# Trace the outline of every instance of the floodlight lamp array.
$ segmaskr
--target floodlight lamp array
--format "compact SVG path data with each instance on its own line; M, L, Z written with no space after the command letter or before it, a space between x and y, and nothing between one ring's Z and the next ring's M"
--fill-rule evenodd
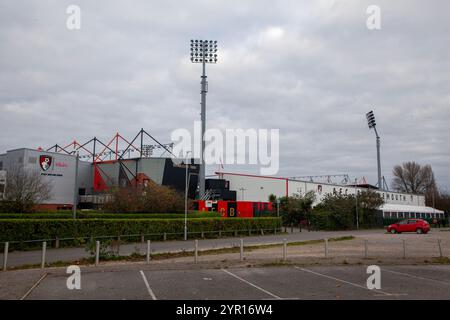
M366 116L368 123L369 129L371 129L375 127L376 125L375 117L373 111L371 111L367 113Z
M191 62L196 63L217 63L217 41L209 40L191 40Z

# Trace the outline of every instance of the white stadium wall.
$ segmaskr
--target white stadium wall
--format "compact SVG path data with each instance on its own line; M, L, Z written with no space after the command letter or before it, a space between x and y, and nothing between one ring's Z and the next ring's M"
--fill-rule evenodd
M254 201L268 201L269 196L273 194L278 197L289 196L296 194L304 194L310 191L314 191L316 198L315 205L321 201L326 194L332 194L337 193L353 195L358 191L360 192L368 190L366 188L316 182L292 180L287 178L282 178L231 173L219 173L219 176L229 181L230 185L230 190L235 190L237 193L237 200ZM422 195L418 195L386 191L373 190L381 194L386 204L425 207L425 197Z

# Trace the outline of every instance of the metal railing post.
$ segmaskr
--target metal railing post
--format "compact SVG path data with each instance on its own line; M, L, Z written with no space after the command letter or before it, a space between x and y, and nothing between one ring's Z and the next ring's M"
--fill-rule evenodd
M326 238L324 239L325 243L325 258L328 258L328 238Z
M286 261L287 259L287 239L283 239L283 261Z
M150 263L151 255L150 257L151 248L151 244L150 240L147 240L147 251L146 260L148 265Z
M443 256L441 243L441 239L438 239L438 245L440 258L444 257Z
M365 251L364 256L366 260L368 257L368 239L365 239L364 242L365 247Z
M194 242L194 262L197 263L198 263L198 242L197 238Z
M404 239L402 240L403 244L403 259L406 259L407 248L406 247L406 240Z
M99 261L100 245L100 241L96 241L96 245L95 258L95 265L97 266L99 265Z
M244 257L244 241L241 237L240 242L240 261L243 261Z
M41 269L44 269L45 267L46 254L46 250L47 244L45 240L42 244L42 250L41 265Z
M7 269L7 262L9 247L9 242L5 242L4 247L3 265L3 271L6 271Z

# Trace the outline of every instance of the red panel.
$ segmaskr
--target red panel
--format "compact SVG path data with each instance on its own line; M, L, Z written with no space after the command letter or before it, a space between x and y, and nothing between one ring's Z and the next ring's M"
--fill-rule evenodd
M238 201L237 204L238 217L246 218L251 217L253 217L253 202L247 201Z
M107 189L107 186L101 175L99 170L95 164L94 165L94 191L103 191Z
M220 214L221 212L221 216L225 218L226 216L227 218L227 201L218 201L218 210Z

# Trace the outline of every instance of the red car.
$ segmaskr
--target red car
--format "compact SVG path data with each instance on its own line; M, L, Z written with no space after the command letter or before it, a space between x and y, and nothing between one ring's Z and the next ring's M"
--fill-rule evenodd
M430 226L428 222L422 219L406 219L393 224L392 224L387 227L387 232L395 234L395 233L410 232L416 232L417 234L428 233L430 230Z

